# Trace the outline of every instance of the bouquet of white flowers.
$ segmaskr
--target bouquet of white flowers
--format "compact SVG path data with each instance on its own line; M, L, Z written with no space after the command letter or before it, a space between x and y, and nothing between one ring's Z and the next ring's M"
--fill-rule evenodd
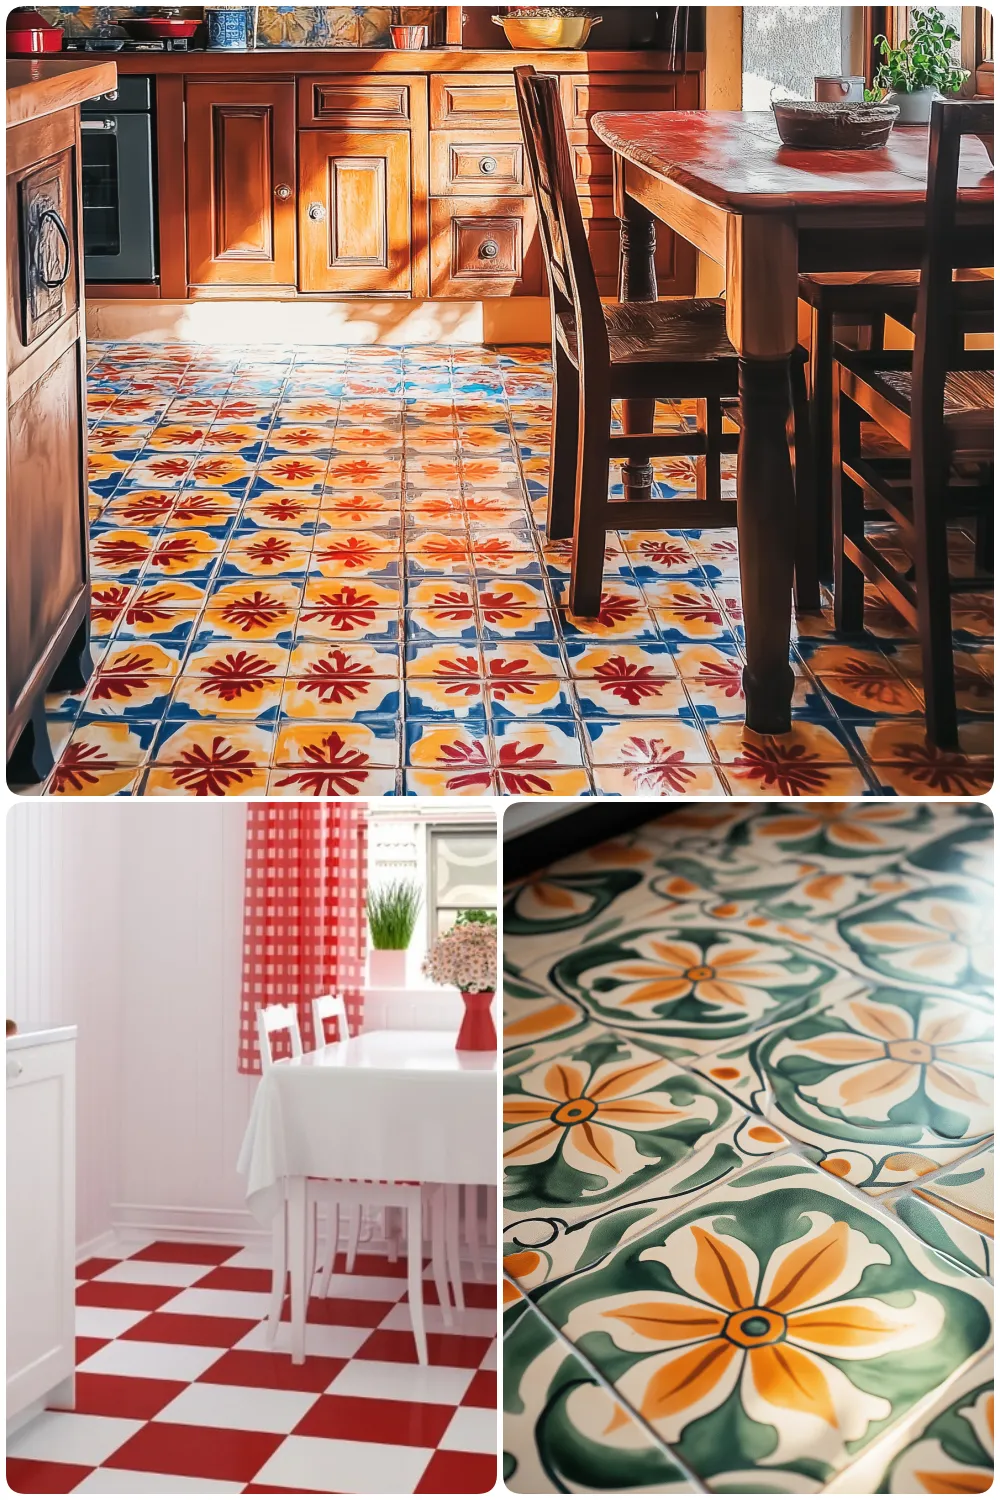
M455 985L461 992L476 993L492 993L497 989L497 925L480 922L464 922L456 925L437 939L423 963L423 973L436 983Z

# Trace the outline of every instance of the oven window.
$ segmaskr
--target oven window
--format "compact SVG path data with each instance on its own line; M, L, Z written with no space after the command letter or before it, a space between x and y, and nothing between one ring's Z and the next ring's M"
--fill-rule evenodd
M117 134L110 132L106 134L85 134L82 155L82 187L86 254L90 256L113 256L121 253L121 225L119 195L120 181Z

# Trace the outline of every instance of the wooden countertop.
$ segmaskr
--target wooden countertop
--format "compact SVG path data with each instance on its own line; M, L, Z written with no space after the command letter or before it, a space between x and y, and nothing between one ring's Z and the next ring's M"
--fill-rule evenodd
M561 73L642 72L669 70L670 53L645 51L614 52L479 50L440 48L412 51L385 49L310 49L272 48L252 50L226 50L161 53L115 53L114 57L121 74L252 75L312 75L328 73L401 73L412 74L477 72L509 73L514 67L528 65ZM704 53L688 52L686 72L698 72L704 67Z
M117 82L117 70L114 61L97 55L88 57L64 57L9 60L7 64L7 126L12 127L81 103L100 94L115 89Z

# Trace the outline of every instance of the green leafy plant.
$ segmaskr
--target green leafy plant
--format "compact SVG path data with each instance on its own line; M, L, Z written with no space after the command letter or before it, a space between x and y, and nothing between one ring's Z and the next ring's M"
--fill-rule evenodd
M399 950L408 948L422 904L422 895L417 883L407 880L399 880L369 890L366 899L366 911L372 946L379 950Z
M455 925L474 924L497 925L497 917L495 912L491 912L484 909L466 909L458 913L455 920Z
M884 34L875 38L875 44L884 59L875 74L872 89L866 91L866 101L877 102L889 92L911 93L924 88L934 88L945 94L956 94L968 76L968 71L955 65L950 53L951 46L960 40L958 31L946 21L942 12L934 6L913 13L909 35L896 47L891 47Z

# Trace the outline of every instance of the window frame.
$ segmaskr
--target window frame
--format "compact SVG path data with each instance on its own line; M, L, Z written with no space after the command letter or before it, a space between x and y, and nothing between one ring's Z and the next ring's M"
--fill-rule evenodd
M992 60L992 44L993 26L992 17L985 7L963 7L961 8L960 47L961 66L967 70L969 75L962 89L963 96L975 93L977 70L984 61ZM884 33L893 47L907 34L910 6L889 6L866 6L864 21L864 53L866 65L866 81L870 88L881 59L875 47L875 37Z
M423 860L427 898L425 905L425 929L427 950L437 938L437 918L439 910L460 911L466 907L438 906L436 895L434 841L436 836L445 835L481 838L489 835L489 825L480 826L452 818L429 819L425 825L423 845ZM483 909L491 911L499 918L498 891L494 891L493 904L484 904ZM495 846L495 857L499 865L499 847L498 834L495 823L491 831Z

